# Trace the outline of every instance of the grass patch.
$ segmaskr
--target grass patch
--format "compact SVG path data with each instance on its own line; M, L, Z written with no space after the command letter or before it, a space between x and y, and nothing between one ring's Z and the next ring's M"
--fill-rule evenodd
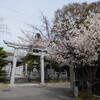
M69 82L65 81L67 82L58 81L60 82L48 82L45 84L50 85L54 85L65 84L69 84Z
M100 100L100 97L92 96L92 97L86 93L80 93L78 98L74 99L77 100Z
M4 87L9 85L5 83L0 83L0 87Z

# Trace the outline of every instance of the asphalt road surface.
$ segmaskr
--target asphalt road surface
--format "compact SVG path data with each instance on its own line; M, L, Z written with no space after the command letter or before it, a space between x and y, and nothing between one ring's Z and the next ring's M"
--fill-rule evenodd
M32 86L16 87L0 87L0 100L74 100L74 99L70 92L69 84L64 84L66 85L62 84L64 85L59 85L43 86Z

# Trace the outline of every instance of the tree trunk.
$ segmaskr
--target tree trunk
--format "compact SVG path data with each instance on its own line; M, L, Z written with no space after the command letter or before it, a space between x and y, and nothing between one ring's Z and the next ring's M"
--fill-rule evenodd
M87 81L88 92L90 96L92 96L92 92L90 83Z
M75 97L75 75L74 66L72 66L74 65L70 66L70 87L73 94Z

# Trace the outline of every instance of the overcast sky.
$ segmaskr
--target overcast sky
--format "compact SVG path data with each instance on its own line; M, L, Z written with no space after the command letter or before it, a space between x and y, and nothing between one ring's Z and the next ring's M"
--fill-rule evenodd
M44 15L45 15L51 20L52 20L54 16L54 12L59 8L62 8L64 4L65 5L69 3L76 2L85 2L86 0L0 0L0 16L1 16L5 19L3 23L8 25L9 30L10 34L6 34L6 33L4 34L0 33L0 46L2 46L6 49L10 49L8 48L4 45L3 40L5 40L9 41L14 42L18 41L18 36L21 36L22 34L20 30L21 29L29 30L28 29L28 28L26 24L24 23L31 23L29 24L39 25L40 23L40 10L42 11ZM87 2L92 2L97 1L99 0L87 0Z

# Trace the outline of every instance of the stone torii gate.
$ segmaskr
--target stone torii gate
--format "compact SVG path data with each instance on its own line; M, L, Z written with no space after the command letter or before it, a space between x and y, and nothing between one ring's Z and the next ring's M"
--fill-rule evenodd
M3 42L9 47L15 48L14 49L14 54L13 63L11 75L10 82L10 86L14 86L15 84L14 85L15 81L15 73L17 61L18 49L25 49L29 51L27 52L33 55L40 56L40 60L41 70L41 83L39 84L44 85L45 84L44 71L44 56L48 55L45 53L46 49L41 48L43 49L39 48L35 48L29 45L30 46L25 45L21 45L6 41ZM41 52L38 53L34 53L33 50L38 50Z

